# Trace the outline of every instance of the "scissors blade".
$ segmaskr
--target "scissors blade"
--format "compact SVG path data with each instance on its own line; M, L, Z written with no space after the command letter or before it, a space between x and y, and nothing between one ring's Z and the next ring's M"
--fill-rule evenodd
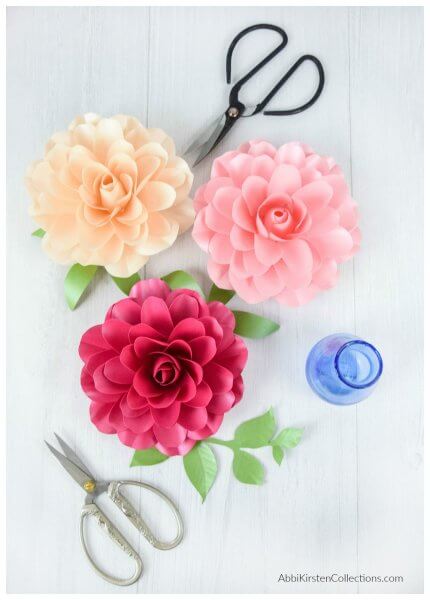
M234 122L226 116L225 112L222 116L213 132L207 140L207 141L200 146L200 151L193 165L194 167L201 162L220 142L231 128Z
M70 460L76 465L83 471L87 473L93 480L94 478L90 472L88 468L68 445L59 435L54 432L54 434L58 442L66 457Z
M189 154L202 147L206 142L214 131L218 126L221 121L225 118L225 113L222 113L222 115L217 117L215 120L211 122L209 126L202 130L199 130L199 132L192 140L187 148L184 153L185 155Z
M45 440L45 444L47 445L49 449L54 455L65 469L78 484L79 486L83 488L85 483L89 480L93 480L93 477L88 473L84 471L73 462L65 456L58 451Z

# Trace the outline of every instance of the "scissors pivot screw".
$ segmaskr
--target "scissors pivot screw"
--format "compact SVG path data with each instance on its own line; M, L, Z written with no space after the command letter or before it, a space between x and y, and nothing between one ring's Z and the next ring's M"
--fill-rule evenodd
M238 117L239 115L239 110L235 107L230 107L228 110L228 116L234 118Z
M90 493L94 491L96 487L96 485L94 481L88 480L83 485L83 489L84 487L85 491L90 492Z

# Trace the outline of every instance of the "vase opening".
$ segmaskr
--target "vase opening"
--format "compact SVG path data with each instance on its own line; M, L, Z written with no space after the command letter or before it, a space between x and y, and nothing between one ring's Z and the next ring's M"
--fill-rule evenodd
M361 340L354 340L344 344L339 348L335 357L335 366L338 376L344 384L352 388L360 389L369 387L376 383L382 373L383 365L381 356L376 348L370 344Z

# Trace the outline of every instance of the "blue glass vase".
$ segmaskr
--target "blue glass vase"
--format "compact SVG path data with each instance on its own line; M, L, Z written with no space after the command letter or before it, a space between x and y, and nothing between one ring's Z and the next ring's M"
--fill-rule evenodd
M357 403L369 396L376 384L383 370L383 362L380 354L374 346L350 334L338 333L321 339L311 350L308 356L306 364L306 376L309 384L313 391L325 401L338 405L348 405Z

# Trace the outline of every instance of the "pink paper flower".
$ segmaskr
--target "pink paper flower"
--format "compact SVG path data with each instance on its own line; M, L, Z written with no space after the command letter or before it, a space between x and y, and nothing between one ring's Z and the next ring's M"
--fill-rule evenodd
M241 374L247 359L247 350L242 340L234 334L235 320L231 311L220 302L206 303L198 293L187 289L171 291L166 283L156 278L138 282L132 289L129 297L116 303L109 309L103 324L92 327L83 335L78 352L85 364L82 370L81 386L91 400L90 411L91 421L104 433L117 433L120 440L126 445L138 449L153 447L168 455L186 454L196 442L215 433L221 425L224 415L242 398L243 382Z
M194 203L197 214L192 235L200 247L209 253L208 272L213 281L221 288L232 289L247 302L256 303L273 297L283 304L294 306L308 302L320 291L331 287L336 284L338 264L350 258L358 250L360 238L356 205L351 198L342 172L332 158L320 156L307 146L297 142L287 143L277 149L267 142L252 139L235 151L228 152L215 160L212 167L211 179L197 190Z

